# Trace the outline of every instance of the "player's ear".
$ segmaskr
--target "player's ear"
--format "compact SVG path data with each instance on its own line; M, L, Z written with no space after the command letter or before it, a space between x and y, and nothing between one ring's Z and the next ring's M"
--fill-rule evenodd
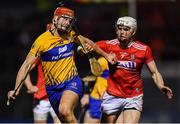
M116 35L118 35L119 34L117 26L116 25L115 30Z
M54 16L52 20L52 23L55 24L57 20L58 17L56 16Z
M55 19L53 17L52 22L54 25L55 23Z
M132 36L135 35L136 32L134 30L132 33Z
M132 32L132 36L134 36L136 32L136 30L133 30Z

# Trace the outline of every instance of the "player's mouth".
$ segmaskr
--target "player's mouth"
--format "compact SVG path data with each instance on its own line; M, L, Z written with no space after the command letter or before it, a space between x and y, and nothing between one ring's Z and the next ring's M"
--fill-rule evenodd
M62 24L61 29L66 30L69 28L69 25L63 25Z
M124 36L120 36L120 39L126 39L126 37Z

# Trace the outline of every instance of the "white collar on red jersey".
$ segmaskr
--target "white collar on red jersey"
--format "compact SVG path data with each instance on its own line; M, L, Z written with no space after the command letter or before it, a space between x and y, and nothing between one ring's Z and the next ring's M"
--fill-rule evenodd
M128 44L128 48L130 48L135 42L136 41L132 41Z

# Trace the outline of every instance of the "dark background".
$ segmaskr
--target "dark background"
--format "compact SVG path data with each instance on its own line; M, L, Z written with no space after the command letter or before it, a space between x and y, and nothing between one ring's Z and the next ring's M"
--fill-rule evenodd
M168 122L180 122L180 95L179 91L180 85L179 83L180 79L180 16L180 1L176 0L119 0L78 0L74 1L66 0L65 5L75 10L77 19L77 23L81 34L88 37L94 41L106 39L111 39L115 38L115 34L114 25L117 19L121 16L130 15L137 18L138 24L138 28L136 38L151 46L157 65L165 80L165 84L171 87L174 92L174 96L172 100L169 100L156 88L146 67L143 68L142 74L144 89L144 104L141 122L159 122L163 123ZM1 70L0 73L0 122L33 122L32 109L32 96L26 93L26 88L23 87L16 101L10 107L6 107L7 93L9 90L14 88L15 81L17 72L25 58L25 57L34 41L39 35L45 31L47 23L51 23L52 16L55 9L58 5L58 0L29 0L25 1L21 0L11 1L6 1L2 0L0 6L0 59ZM83 57L76 54L76 62L80 76L83 77L89 73L89 66L87 57ZM32 80L36 81L36 72L32 71ZM76 113L77 117L80 114L77 108Z

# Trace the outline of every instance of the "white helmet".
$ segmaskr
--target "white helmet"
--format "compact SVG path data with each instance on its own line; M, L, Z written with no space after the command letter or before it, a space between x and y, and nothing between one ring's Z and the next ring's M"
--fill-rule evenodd
M129 27L135 30L133 31L136 31L137 27L137 23L136 19L133 18L128 16L123 16L125 17L121 17L117 20L116 24L117 26L120 25Z

